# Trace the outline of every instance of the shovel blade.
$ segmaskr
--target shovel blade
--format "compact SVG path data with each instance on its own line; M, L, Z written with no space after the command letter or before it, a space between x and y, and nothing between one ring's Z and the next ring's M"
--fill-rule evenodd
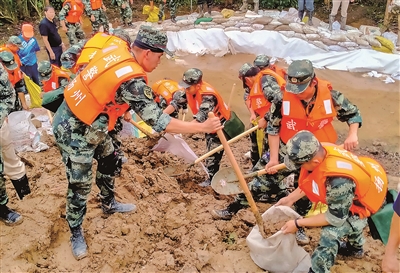
M233 168L223 168L218 171L214 176L211 182L212 187L217 193L225 195L229 195L238 194L243 192L241 188L236 174Z

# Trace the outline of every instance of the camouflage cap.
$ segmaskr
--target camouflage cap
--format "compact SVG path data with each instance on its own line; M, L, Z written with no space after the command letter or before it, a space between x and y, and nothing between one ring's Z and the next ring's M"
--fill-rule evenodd
M52 67L50 62L45 60L40 62L39 62L38 66L39 78L41 81L46 81L50 79L52 72Z
M131 47L132 41L132 40L128 32L125 30L121 28L116 28L118 29L115 29L112 35L113 35L127 42L129 47Z
M167 43L168 39L166 34L160 31L149 26L144 26L143 24L140 28L138 33L134 42L134 45L142 49L147 49L152 51L153 52L160 52L158 53L164 52L169 55L173 57L173 53L168 50L166 46L167 46Z
M248 72L252 69L253 65L250 64L250 63L247 63L243 64L241 68L239 70L239 78L244 77L245 77Z
M314 69L311 61L307 60L296 60L291 63L288 68L287 73L288 77L286 87L286 91L296 94L302 93L309 85L314 76Z
M22 40L17 36L10 36L7 42L8 44L12 44L18 47L22 47Z
M63 68L70 69L74 67L78 59L78 56L82 50L83 46L81 45L77 45L80 43L73 45L61 54L60 60Z
M264 54L257 55L254 61L253 64L261 69L265 68L265 67L269 66L270 62L270 60L268 56Z
M184 72L182 80L179 83L180 86L184 88L188 88L193 85L197 84L202 81L203 74L201 70L196 68L191 68Z
M3 64L8 70L13 70L17 69L18 65L15 61L14 59L14 55L11 52L7 51L3 51L1 52L0 53L0 60Z
M286 145L287 153L285 157L284 162L287 168L291 170L297 169L300 165L309 161L316 155L319 150L320 145L321 145L317 138L310 132L306 130L302 130L297 133L290 139L288 141Z

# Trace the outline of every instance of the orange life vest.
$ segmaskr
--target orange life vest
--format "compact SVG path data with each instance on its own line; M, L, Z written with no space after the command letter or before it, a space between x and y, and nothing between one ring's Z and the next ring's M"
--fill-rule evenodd
M95 34L92 38L88 40L83 48L79 57L75 65L74 70L76 71L81 67L87 65L91 59L95 57L95 56L99 50L113 45L128 45L125 41L118 37L99 32Z
M90 126L101 113L107 114L109 118L108 131L114 128L117 118L123 115L129 108L128 103L118 104L115 101L116 92L122 83L130 79L140 77L144 78L147 84L147 75L128 50L115 46L111 46L100 51L95 59L90 62L65 89L64 94L65 100L69 107L76 117L86 124Z
M333 119L337 114L333 104L331 94L330 92L332 88L329 82L317 79L318 82L317 87L317 94L314 106L311 112L307 115L306 110L299 99L292 93L285 91L284 92L282 104L282 116L280 134L281 140L285 143L300 130L307 130L313 133L320 142L326 142L335 143L337 139L337 134L332 124Z
M250 106L259 116L264 117L267 112L269 111L271 104L265 97L263 92L262 85L262 77L266 75L272 76L275 79L283 92L286 82L284 79L275 72L270 69L263 69L256 75L255 82L253 86L250 91L249 98L250 102Z
M347 177L353 180L356 184L355 195L350 211L354 214L358 214L361 218L365 218L378 211L381 207L385 199L388 186L387 176L381 165L376 161L370 158L364 157L359 157L339 147L330 145L322 145L327 153L325 158L315 170L311 173L304 169L300 170L299 185L300 189L305 192L310 201L315 203L320 202L326 204L326 186L325 182L327 177Z
M80 21L80 18L84 11L84 6L82 2L81 1L77 2L76 0L65 0L65 3L64 1L63 6L67 4L68 4L70 5L70 9L66 17L67 22L72 23L76 23Z
M90 2L92 10L96 10L101 8L102 4L102 0L90 0Z
M158 96L162 96L166 101L168 105L172 100L173 96L175 92L183 89L179 86L178 82L172 80L168 80L164 79L166 80L160 80L153 84L152 88L156 95L155 100L158 104L160 101L160 97Z
M269 69L270 69L276 73L284 79L286 79L287 72L283 69L275 65L269 65Z
M7 51L13 54L14 58L14 61L18 64L19 68L21 66L21 62L19 57L17 53L12 51L12 50L5 45L1 46L0 47L0 52L5 51Z
M210 95L214 96L217 100L217 104L214 109L214 114L221 119L225 117L225 120L229 120L231 115L231 111L230 110L223 100L223 99L219 93L209 84L204 81L202 81L200 89L193 95L186 93L187 94L187 98L188 104L191 109L192 113L195 115L199 112L199 108L202 102L202 96L205 95Z
M46 81L42 81L43 87L44 92L48 92L56 89L60 87L59 84L59 79L62 78L66 78L69 82L70 78L69 74L64 71L58 67L54 65L50 65L52 66L52 73L50 79Z

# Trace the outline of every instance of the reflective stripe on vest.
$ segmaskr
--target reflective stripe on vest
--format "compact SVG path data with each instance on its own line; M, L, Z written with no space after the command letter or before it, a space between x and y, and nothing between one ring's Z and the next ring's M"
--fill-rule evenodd
M276 79L276 80L282 91L284 89L286 82L283 78L276 73L270 69L264 69L257 74L255 80L254 84L250 91L249 95L250 105L251 107L259 116L264 117L269 110L271 104L265 97L262 87L262 77L268 75Z
M210 95L214 96L217 100L217 104L214 109L214 114L221 119L225 117L225 121L230 119L231 112L221 96L211 85L204 81L202 81L201 85L200 90L196 91L195 95L192 95L186 92L188 104L191 109L192 112L194 116L195 115L199 112L199 108L202 102L202 96L205 95Z
M333 119L337 114L333 104L330 92L331 88L330 83L328 82L317 79L318 82L317 87L318 87L317 94L312 111L307 114L302 102L298 99L296 95L286 91L284 92L281 111L282 115L280 135L281 140L285 143L299 131L304 130L310 131L316 136L319 141L335 143L337 139L337 134L332 124Z
M46 81L42 81L43 87L42 87L44 92L48 92L58 88L60 87L59 82L60 82L60 78L66 78L69 82L70 77L69 74L54 65L52 65L52 73L50 78Z
M70 6L70 9L66 17L66 21L70 23L75 23L80 22L80 18L84 11L84 6L82 2L78 2L74 0L66 0L63 4L63 6L67 4L71 5Z
M378 211L381 207L385 199L388 186L388 182L386 174L382 166L376 161L370 158L364 157L359 157L343 149L331 144L330 145L322 144L327 153L324 159L312 173L304 169L300 170L299 185L300 189L305 192L310 201L315 202L321 202L326 204L326 186L325 182L327 177L346 177L354 181L356 186L355 193L355 198L350 210L354 214L358 214L361 218L365 218Z
M133 78L143 77L147 84L147 75L139 64L137 64L134 58L127 49L114 46L102 50L98 53L96 58L91 61L65 89L64 94L65 100L71 110L77 118L87 125L91 125L100 113L108 114L109 120L108 130L112 130L114 128L117 118L123 115L129 108L128 103L118 104L114 101L116 92L122 83Z

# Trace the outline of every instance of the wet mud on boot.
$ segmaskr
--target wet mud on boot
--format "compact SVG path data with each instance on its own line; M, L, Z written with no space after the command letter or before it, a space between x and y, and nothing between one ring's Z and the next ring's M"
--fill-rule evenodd
M241 201L234 201L233 203L229 204L227 208L226 209L218 210L213 210L212 209L211 214L214 220L231 220L232 217L241 209L246 207L239 202Z
M348 257L356 257L354 258L360 259L364 257L364 252L362 248L360 249L353 247L349 242L341 241L340 242L338 253L340 255Z
M296 235L296 239L299 245L306 245L310 243L309 237L306 234L304 228L301 228L297 230Z
M70 238L72 254L76 260L80 260L87 256L87 247L81 226L79 226L74 228L70 228L72 234Z
M11 226L18 225L22 223L23 222L23 218L20 214L13 210L9 208L5 205L0 205L0 220L4 222L6 225Z
M102 206L101 204L102 209L105 214L122 213L134 212L138 209L137 208L134 204L126 204L120 203L115 200L115 198L112 198L111 201L108 202L102 201Z

